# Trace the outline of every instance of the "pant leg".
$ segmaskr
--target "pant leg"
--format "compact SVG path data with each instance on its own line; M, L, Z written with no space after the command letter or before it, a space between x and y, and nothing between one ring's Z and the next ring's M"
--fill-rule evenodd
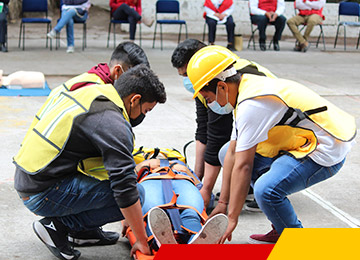
M31 198L23 203L29 210L38 215L46 217L55 217L72 230L76 231L96 228L105 224L118 221L124 218L113 196L113 192L108 181L100 181L94 178L86 176L82 174L77 175L69 177L51 187L43 192L29 197Z
M305 43L306 39L304 39L304 38L300 32L298 28L299 25L305 23L305 19L304 16L297 15L287 20L287 24L292 33L296 39L299 43L300 44L301 44Z
M69 47L70 46L74 46L74 18L72 18L73 19L70 19L66 25L67 42L67 46ZM73 16L75 17L77 15Z
M177 205L183 205L190 206L194 208L201 213L204 208L204 202L202 197L199 191L194 184L189 181L185 180L172 180L173 190L174 188L175 193L179 195L177 199ZM180 216L182 223L184 227L195 232L201 231L201 221L200 217L196 211L192 209L186 209L181 212Z
M227 36L228 42L234 44L234 34L235 24L233 20L233 17L231 15L227 18L227 22L225 23L227 32Z
M273 39L276 42L281 40L281 36L283 31L285 27L286 22L286 18L282 15L278 16L273 24L275 25L275 33Z
M312 31L314 27L315 26L319 24L323 21L321 17L322 16L320 16L316 14L312 14L312 15L306 17L306 22L307 26L304 33L304 37L307 41L308 40Z
M217 21L211 18L207 17L206 18L206 22L208 26L208 37L209 43L213 43L215 42L216 32Z
M69 22L73 21L73 18L76 14L76 10L74 9L66 9L68 10L64 10L61 12L61 16L60 19L57 24L54 28L54 29L58 34L62 29L62 28L68 24Z
M4 8L2 13L0 13L0 44L4 44L6 40L5 37L5 36L7 32L7 7L4 5L3 9Z
M336 174L343 165L344 161L331 167L324 167L314 162L309 156L302 159L296 159L290 156L284 155L275 160L272 164L270 170L265 173L255 182L254 189L254 196L260 208L266 214L267 218L271 221L278 233L282 232L284 228L301 228L302 224L298 219L293 207L287 197L289 195L302 190L327 179Z
M269 19L264 15L251 15L251 21L252 23L257 25L258 26L259 34L260 39L258 40L261 42L265 42L266 40L266 28L269 21Z
M115 10L113 14L113 18L117 20L128 20L129 24L129 35L131 40L134 40L135 38L136 28L137 22L141 20L141 16L132 8L128 5L127 4L123 4Z

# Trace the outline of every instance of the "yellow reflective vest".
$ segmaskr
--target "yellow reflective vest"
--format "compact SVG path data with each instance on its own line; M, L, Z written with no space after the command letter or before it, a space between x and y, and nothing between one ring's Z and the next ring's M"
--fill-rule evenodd
M36 118L27 133L23 141L20 149L18 153L14 158L14 163L24 171L30 174L36 174L50 164L56 158L60 155L66 144L72 129L74 121L78 116L88 113L91 105L96 98L103 97L108 99L120 108L125 119L130 121L123 102L115 88L110 84L104 85L93 85L70 92L64 89L62 90L56 89L56 92L52 92L41 109L37 114Z
M283 152L292 154L295 158L302 158L314 151L317 145L317 139L312 130L302 128L295 125L300 121L305 118L309 119L337 140L344 142L352 141L356 134L355 118L337 107L311 90L302 85L292 81L283 79L271 79L255 75L245 74L242 78L239 87L237 106L244 101L248 99L260 98L265 96L280 100L289 107L289 111L297 114L296 119L289 124L278 124L269 131L267 140L258 144L256 152L264 156L272 158ZM288 120L292 114L287 116Z

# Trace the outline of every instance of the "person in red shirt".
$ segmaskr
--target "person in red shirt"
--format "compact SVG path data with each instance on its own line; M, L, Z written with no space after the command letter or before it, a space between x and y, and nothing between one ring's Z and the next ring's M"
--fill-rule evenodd
M234 5L232 0L206 0L204 4L204 17L208 26L209 30L209 35L208 33L209 41L210 46L215 43L216 28L217 24L225 24L227 33L228 43L227 48L233 51L237 51L234 47L234 32L235 24L233 20L232 13L234 9Z
M258 25L260 39L259 40L261 50L264 51L266 50L266 33L265 35L266 28L269 23L275 26L275 33L273 37L273 44L275 52L280 50L279 43L280 38L281 40L282 31L284 30L286 19L282 14L284 13L285 9L285 4L284 0L249 0L250 6L251 23Z
M321 23L325 18L322 13L323 8L327 0L296 0L295 4L295 8L298 9L298 14L287 21L287 24L297 41L298 43L294 49L296 51L306 52L310 46L308 40L313 29L315 25L321 24ZM303 36L301 34L298 28L299 24L305 24L307 25Z
M127 20L129 23L130 27L129 32L130 36L130 40L133 41L135 40L136 26L136 25L139 21L143 22L146 26L150 27L153 23L153 19L146 17L142 16L141 0L110 0L109 4L111 9L111 15L113 19L118 20Z

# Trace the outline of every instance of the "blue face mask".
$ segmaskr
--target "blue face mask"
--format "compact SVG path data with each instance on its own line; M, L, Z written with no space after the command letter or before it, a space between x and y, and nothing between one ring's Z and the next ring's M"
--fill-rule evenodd
M195 92L192 84L189 78L187 77L183 77L183 84L186 90L190 92L190 93L194 93Z
M215 113L222 115L229 114L234 110L234 108L228 101L228 93L226 93L227 103L225 106L220 106L220 105L217 101L217 90L216 92L216 98L213 102L209 103L208 102L208 107Z

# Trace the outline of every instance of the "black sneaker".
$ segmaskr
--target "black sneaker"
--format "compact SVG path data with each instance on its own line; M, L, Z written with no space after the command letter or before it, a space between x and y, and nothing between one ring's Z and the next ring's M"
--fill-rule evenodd
M70 245L67 239L68 231L67 227L59 221L54 218L47 218L47 217L33 223L33 228L36 234L39 238L57 258L65 260L75 260L79 258L81 254L78 250L74 250Z
M265 41L259 41L260 49L262 51L266 51L266 45Z
M76 232L70 232L68 239L71 244L76 247L83 246L112 245L116 243L118 241L119 237L119 233L115 232L108 231L104 231L100 228L96 228L96 229L89 230Z
M233 51L237 51L233 44L228 44L227 47L230 51L235 52Z
M259 207L256 201L257 200L253 200L253 201L246 203L244 208L246 211L253 212L262 212L262 211Z

